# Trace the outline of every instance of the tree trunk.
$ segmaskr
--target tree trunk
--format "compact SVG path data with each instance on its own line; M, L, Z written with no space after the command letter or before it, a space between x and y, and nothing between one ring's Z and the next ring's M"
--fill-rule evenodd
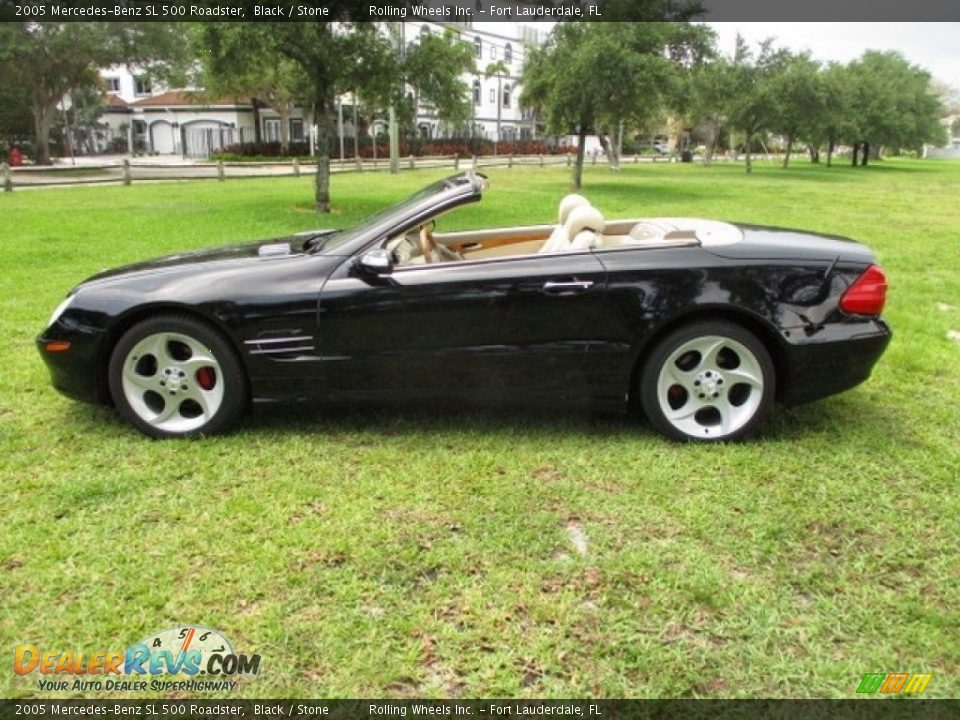
M708 123L709 133L706 144L703 162L704 165L710 165L712 162L719 134L719 126L712 122Z
M835 147L835 139L831 135L828 141L827 158L827 167L832 167L832 157Z
M496 137L494 143L494 156L498 156L498 144L500 140L501 128L502 102L502 90L501 86L502 80L500 73L498 71L497 76L498 83L497 86L497 105L496 128Z
M820 154L819 147L816 147L811 144L807 146L810 158L810 162L813 164L819 164L820 160Z
M745 135L745 161L746 173L752 173L751 151L751 147L752 133L748 132Z
M257 98L251 98L251 103L253 107L254 131L254 142L259 146L262 140L260 122L260 116Z
M277 110L280 116L281 146L281 153L286 156L289 152L290 138L289 120L292 113L290 108L281 103L277 103L281 106Z
M864 142L862 149L861 162L861 166L868 166L868 161L870 149L870 145L869 142Z
M859 142L854 142L852 148L851 162L851 166L858 166L859 152L860 146Z
M329 213L331 208L330 203L330 154L336 134L336 121L335 98L328 97L325 91L315 105L315 117L318 131L317 133L316 152L317 167L315 189L315 208L317 212Z
M586 123L581 123L578 132L578 140L577 155L573 173L573 188L580 189L582 185L582 174L585 151L586 129Z
M608 161L608 165L611 171L617 171L620 169L619 164L619 155L613 140L605 131L601 130L597 133L597 137L606 156Z
M788 167L790 155L792 150L794 139L791 134L787 139L787 143L786 150L782 167L785 169Z
M34 161L36 165L50 165L51 163L49 140L51 117L55 109L55 104L45 105L40 102L35 102L33 108L35 128L36 151Z
M356 92L352 92L353 110L353 142L354 158L357 159L360 157L359 144L359 136L360 132L359 127L359 119L357 97Z

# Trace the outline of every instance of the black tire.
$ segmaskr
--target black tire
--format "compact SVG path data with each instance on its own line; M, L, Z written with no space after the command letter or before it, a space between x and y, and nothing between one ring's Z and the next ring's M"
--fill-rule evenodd
M656 430L673 440L710 442L740 440L755 432L774 402L776 377L770 354L755 335L735 323L719 320L701 320L681 327L664 337L650 353L639 376L638 394L645 414Z
M248 404L247 380L241 363L230 343L215 329L203 321L187 315L163 314L137 323L120 338L111 355L108 370L110 392L118 412L141 432L155 438L193 437L221 433L230 428L242 415Z

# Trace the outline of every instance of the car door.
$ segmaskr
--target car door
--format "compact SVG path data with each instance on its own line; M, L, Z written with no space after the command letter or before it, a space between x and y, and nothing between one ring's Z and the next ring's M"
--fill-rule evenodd
M588 357L592 345L607 334L603 313L605 269L591 252L581 252L405 266L384 275L373 275L357 269L356 258L348 261L333 273L321 292L318 317L318 337L329 386L335 394L461 395L498 400L532 394L549 394L556 397L582 397L589 394Z

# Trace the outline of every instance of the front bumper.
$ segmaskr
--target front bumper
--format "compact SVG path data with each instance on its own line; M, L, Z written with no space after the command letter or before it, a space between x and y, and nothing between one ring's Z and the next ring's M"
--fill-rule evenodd
M54 388L67 397L85 402L105 404L110 402L105 366L100 350L102 346L103 332L64 333L57 322L36 338L38 350L48 368ZM52 352L47 349L47 343L65 341L70 343L69 350Z

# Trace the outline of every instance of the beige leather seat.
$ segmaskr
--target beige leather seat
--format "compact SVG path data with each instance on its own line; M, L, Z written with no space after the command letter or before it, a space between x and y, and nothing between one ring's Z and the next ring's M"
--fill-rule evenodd
M561 200L558 213L559 223L539 251L540 253L559 252L566 250L569 243L569 236L565 233L564 226L568 221L572 211L580 207L590 207L589 201L583 196L576 194L569 194Z
M604 216L594 207L578 207L571 212L566 225L568 234L568 238L565 250L570 251L577 251L590 249L602 245L605 223Z

